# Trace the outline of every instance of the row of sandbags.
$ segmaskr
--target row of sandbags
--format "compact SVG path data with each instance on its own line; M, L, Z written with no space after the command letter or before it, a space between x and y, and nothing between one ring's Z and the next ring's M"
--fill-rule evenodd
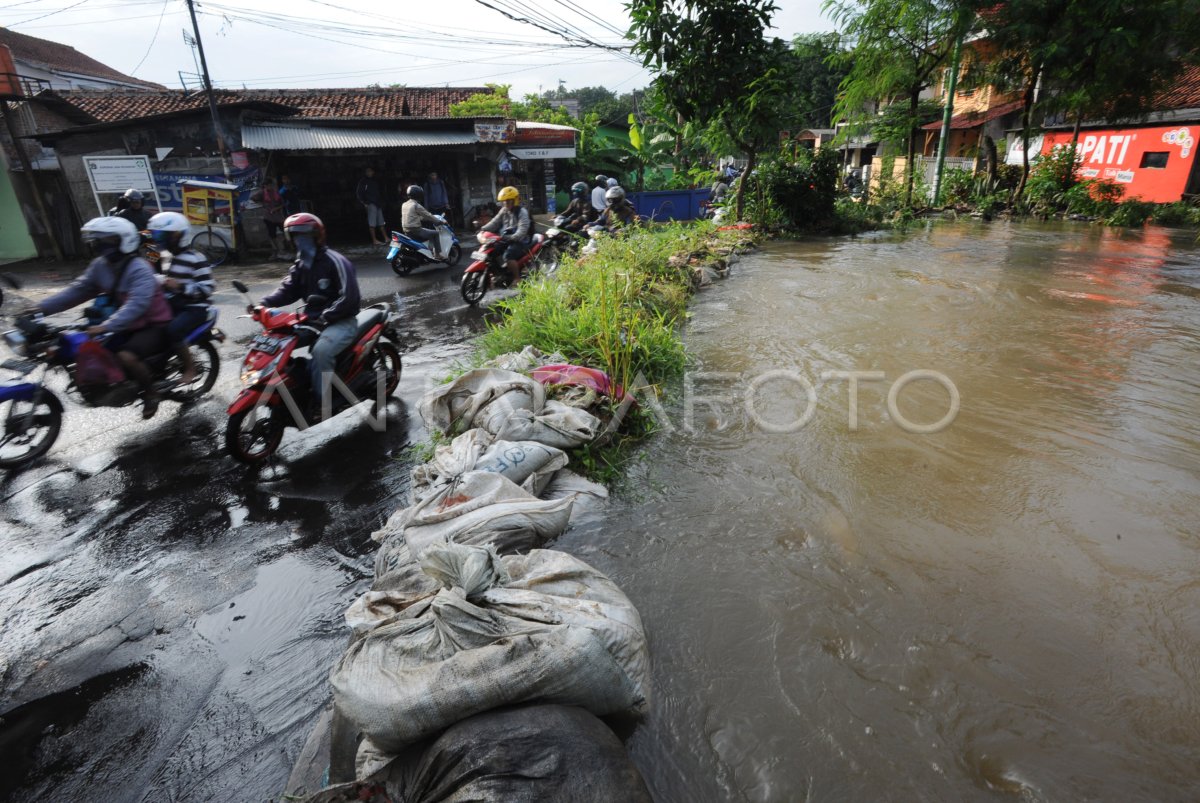
M607 576L568 554L538 548L567 529L574 509L607 497L605 489L568 471L566 450L597 437L601 421L580 405L604 388L591 372L586 393L570 393L568 403L548 398L545 385L525 374L549 368L556 384L577 372L527 349L429 392L419 407L428 428L463 433L437 449L432 460L413 470L410 505L395 512L373 537L380 542L372 588L351 605L345 616L355 638L331 674L336 716L360 738L354 760L355 783L331 787L310 800L373 799L394 801L551 799L648 800L642 780L599 716L639 714L647 704L650 656L638 610ZM494 742L495 732L518 740L502 751Z

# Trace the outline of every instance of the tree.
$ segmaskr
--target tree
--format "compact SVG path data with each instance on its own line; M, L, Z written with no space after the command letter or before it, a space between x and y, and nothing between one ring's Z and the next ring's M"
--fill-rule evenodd
M1195 0L1146 0L1133 5L1121 0L1093 0L1083 4L1068 0L1010 0L998 5L978 0L976 7L985 24L987 39L998 54L985 68L986 80L1003 88L1020 88L1023 102L1022 135L1026 155L1035 114L1060 113L1072 115L1078 128L1085 116L1115 120L1140 116L1150 109L1154 98L1187 63L1197 61L1196 41L1200 41L1200 4ZM1029 177L1028 155L1024 157L1016 198L1021 195Z
M509 97L510 86L489 84L490 92L473 94L463 101L451 105L449 109L451 117L502 117L511 119L567 125L578 127L579 121L572 117L565 109L552 107L546 99L532 94L526 95L523 101L512 101Z
M808 128L828 128L831 124L840 85L848 73L851 62L841 44L841 36L835 33L800 34L793 38L791 46L794 56L791 72L793 76L792 90L793 95L792 108L796 111L796 126Z
M964 19L970 18L948 0L914 0L899 4L889 0L825 0L823 8L843 26L843 32L856 43L851 52L853 63L841 86L842 92L837 104L837 118L852 119L860 117L864 107L877 101L899 97L907 99L911 125L907 139L906 182L905 200L911 206L920 94L933 84L949 57Z
M782 54L791 52L781 39L767 40L763 36L777 7L771 0L630 0L631 32L636 38L633 51L643 57L643 64L656 72L655 86L685 121L706 125L715 122L733 147L747 154L749 171L754 167L760 149L776 140L787 111L783 102L790 78L781 68ZM736 207L738 217L743 213L745 182L739 182Z

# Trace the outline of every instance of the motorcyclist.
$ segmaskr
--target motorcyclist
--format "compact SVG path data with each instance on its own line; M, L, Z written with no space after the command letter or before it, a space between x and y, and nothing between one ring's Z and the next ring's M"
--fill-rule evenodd
M505 186L499 192L496 200L504 205L499 213L480 230L500 234L503 242L507 244L503 257L509 274L511 286L519 281L519 262L529 251L534 228L532 218L527 208L521 205L519 192L515 187Z
M405 235L415 240L429 243L433 254L435 258L441 259L440 239L438 228L442 222L423 206L424 192L420 186L414 184L407 187L406 193L408 200L402 205L402 229ZM424 228L423 223L428 223L432 228Z
M586 225L594 221L598 214L592 206L587 185L583 182L577 182L571 186L571 201L558 217L556 224L565 231L578 232Z
M144 208L144 193L134 188L127 189L121 199L124 203L118 202L118 205L108 214L127 220L132 223L139 232L147 229L148 215Z
M163 287L174 317L167 327L167 336L183 367L180 382L187 386L196 380L196 364L186 339L188 335L206 322L210 300L215 288L211 265L207 257L198 251L188 247L191 239L190 226L186 217L178 212L160 212L149 219L148 228L156 245L172 255Z
M636 210L626 197L624 190L620 186L608 188L605 195L606 201L606 208L590 228L597 228L612 232L637 223L638 217Z
M595 186L592 190L591 195L591 204L598 215L605 210L605 193L608 187L608 178L603 175L597 175L594 179Z
M147 357L164 351L167 346L166 326L171 319L171 312L151 265L137 254L141 241L140 233L133 223L121 217L103 217L90 220L81 228L82 239L94 257L83 274L67 288L37 304L36 311L49 315L69 309L89 300L98 299L94 316L100 319L85 331L91 338L111 334L104 345L115 353L126 373L140 386L143 396L143 419L151 418L157 411L159 400L149 368L143 362Z
M310 348L310 369L311 395L307 418L311 420L322 417L330 405L329 388L337 356L352 345L357 334L356 316L361 309L361 297L354 266L348 258L326 246L326 229L320 219L309 212L290 215L284 222L284 236L297 249L297 258L277 290L262 299L260 306L271 307L306 300L304 311L309 324L320 328L322 332ZM314 294L323 298L307 304L307 299Z

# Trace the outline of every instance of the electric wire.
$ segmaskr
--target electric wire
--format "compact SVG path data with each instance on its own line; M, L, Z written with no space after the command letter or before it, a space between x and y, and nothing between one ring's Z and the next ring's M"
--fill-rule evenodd
M169 4L170 0L163 0L162 6L151 42L142 58L134 68L130 71L129 75L136 76L136 72L143 64L150 53L157 39L161 26L162 20Z
M66 7L35 17L16 23L9 24L7 27L11 29L19 25L23 25L35 21L49 17L72 9L89 1L90 0L78 0L78 2Z

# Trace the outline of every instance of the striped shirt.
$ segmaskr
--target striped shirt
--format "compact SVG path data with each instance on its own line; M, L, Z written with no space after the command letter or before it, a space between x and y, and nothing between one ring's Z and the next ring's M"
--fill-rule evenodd
M216 287L210 263L204 255L195 250L187 249L174 256L171 260L167 275L171 279L181 282L181 289L167 294L168 298L176 299L182 298L193 304L207 304Z

